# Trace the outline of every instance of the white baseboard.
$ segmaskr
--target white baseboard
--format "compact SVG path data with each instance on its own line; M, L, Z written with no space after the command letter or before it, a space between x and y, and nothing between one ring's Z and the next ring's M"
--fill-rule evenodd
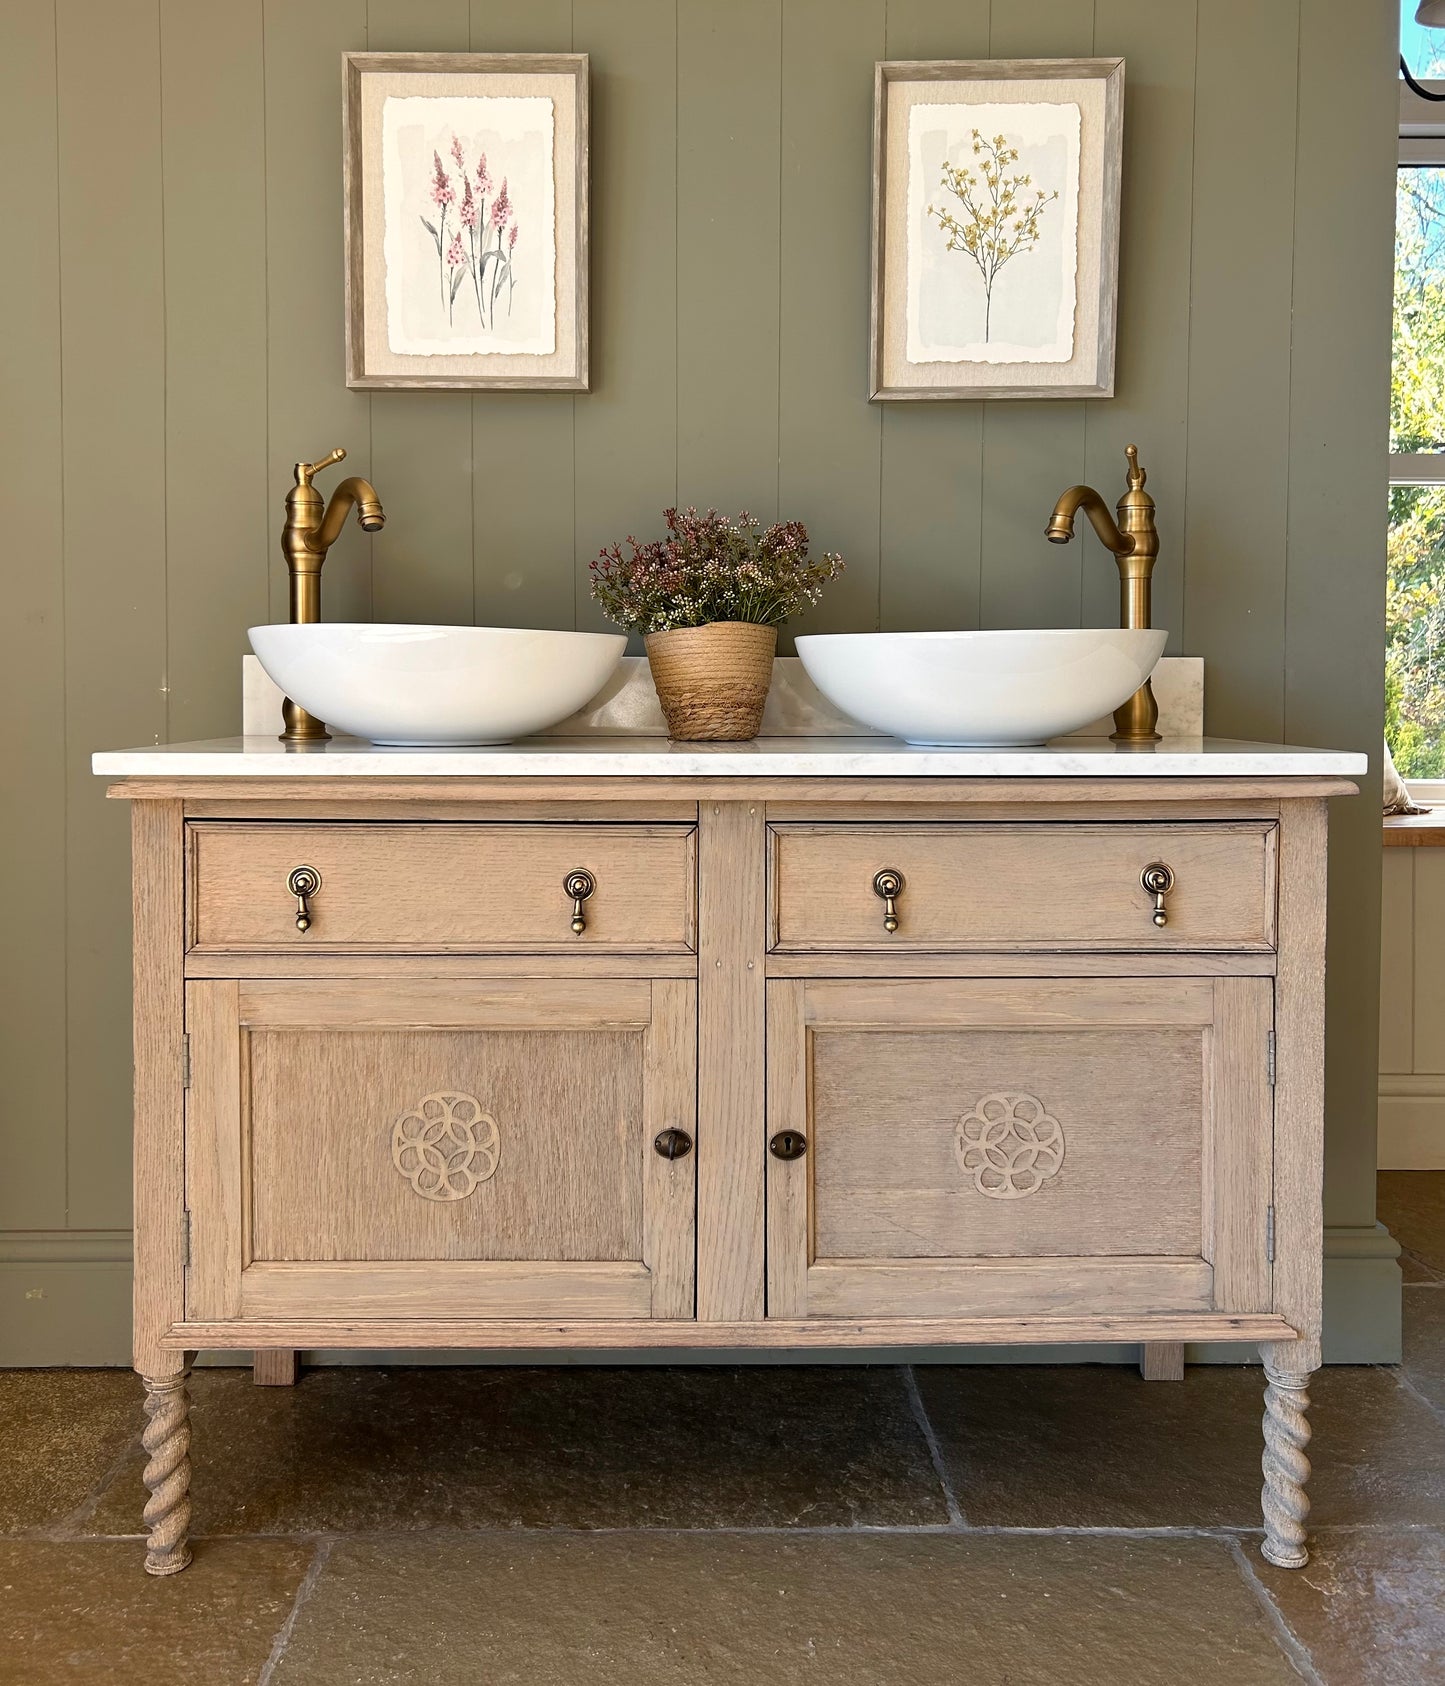
M1378 1142L1377 1164L1383 1170L1424 1170L1445 1169L1445 1074L1409 1075L1380 1074L1379 1085Z

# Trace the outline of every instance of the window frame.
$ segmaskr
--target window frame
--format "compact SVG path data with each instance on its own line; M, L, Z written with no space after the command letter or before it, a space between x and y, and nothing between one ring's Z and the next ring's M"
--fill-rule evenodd
M1436 103L1421 98L1401 79L1399 91L1399 137L1396 172L1402 167L1445 167L1445 103ZM1445 450L1433 453L1389 452L1389 485L1445 485ZM1420 83L1430 91L1445 95L1445 81L1427 80Z
M1399 139L1396 172L1402 167L1445 167L1445 105L1428 101L1415 94L1402 79L1399 91ZM1389 453L1389 484L1394 485L1445 485L1445 451L1434 453ZM1445 95L1445 81L1429 80L1420 84L1429 90Z
M1422 99L1401 79L1399 91L1399 134L1397 167L1445 167L1445 104ZM1389 485L1445 486L1445 450L1432 453L1389 452ZM1433 780L1404 780L1410 795L1425 805L1445 804L1445 779ZM1445 96L1445 80L1421 80L1422 87Z

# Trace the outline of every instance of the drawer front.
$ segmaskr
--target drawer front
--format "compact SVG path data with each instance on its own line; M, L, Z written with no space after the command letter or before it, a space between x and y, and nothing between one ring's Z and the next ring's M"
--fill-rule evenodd
M686 952L694 948L695 828L683 825L378 824L195 823L190 828L190 944L198 950L331 949L424 952ZM306 930L298 928L298 899L287 886L291 873L300 866L313 868L321 884L305 901ZM574 933L574 902L563 881L580 870L596 885L580 906L583 929Z
M1276 830L1272 822L1176 824L1054 824L778 825L772 828L771 948L781 953L875 950L1268 950L1274 946ZM1164 924L1155 923L1156 899L1140 881L1145 868L1159 861L1169 867L1174 882L1164 899ZM888 931L889 905L874 884L879 874L892 872L903 880L891 908L896 930Z

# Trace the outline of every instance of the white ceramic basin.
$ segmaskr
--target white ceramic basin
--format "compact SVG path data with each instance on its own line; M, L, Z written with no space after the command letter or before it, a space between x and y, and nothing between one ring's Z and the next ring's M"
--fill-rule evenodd
M503 743L532 734L569 716L589 701L612 675L626 646L624 635L480 627L322 623L261 625L248 630L252 646L267 674L288 696L339 732L391 746L435 746Z
M1168 634L1163 630L1062 629L807 635L796 639L797 653L814 684L838 709L863 724L920 745L995 747L1039 744L1071 732L1118 708L1148 678L1163 652Z

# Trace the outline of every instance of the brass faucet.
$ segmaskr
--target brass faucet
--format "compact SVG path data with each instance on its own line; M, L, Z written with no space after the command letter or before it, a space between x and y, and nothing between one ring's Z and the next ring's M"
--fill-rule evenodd
M1060 496L1048 521L1045 537L1052 543L1065 544L1073 537L1075 516L1081 509L1087 514L1101 542L1114 554L1120 574L1120 626L1147 630L1151 625L1151 578L1159 547L1154 500L1144 489L1146 473L1139 465L1136 445L1125 446L1128 466L1127 489L1117 505L1117 525L1100 494L1090 486L1074 485ZM1119 742L1159 742L1157 727L1158 709L1149 680L1114 713L1115 729L1110 738Z
M385 525L385 517L377 493L369 481L356 475L346 478L336 487L324 510L321 496L311 482L318 472L345 459L346 451L338 447L316 463L296 462L293 487L285 498L286 519L281 542L288 569L289 620L293 624L319 622L321 571L331 546L335 542L353 505L357 508L358 522L364 531L375 532ZM322 741L329 739L324 723L288 698L283 702L283 742Z

